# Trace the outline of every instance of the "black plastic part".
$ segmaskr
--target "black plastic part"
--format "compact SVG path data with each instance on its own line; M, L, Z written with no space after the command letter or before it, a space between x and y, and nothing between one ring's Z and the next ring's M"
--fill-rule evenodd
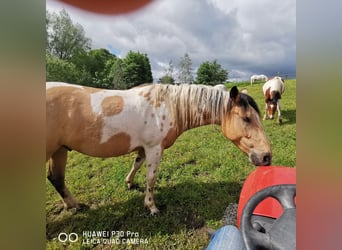
M266 188L259 191L250 198L244 207L241 219L241 230L243 239L247 250L265 249L284 250L296 250L296 206L294 200L296 193L296 185L292 184L283 184L281 185L277 185ZM263 219L252 214L254 210L260 202L261 202L268 197L272 197L279 201L283 209L283 214L272 223L272 219Z

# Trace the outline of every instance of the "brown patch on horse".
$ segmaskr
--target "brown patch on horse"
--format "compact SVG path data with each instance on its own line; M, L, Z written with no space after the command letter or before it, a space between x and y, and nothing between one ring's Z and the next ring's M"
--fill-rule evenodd
M92 110L89 93L96 92L94 88L89 89L85 92L77 88L61 87L48 89L47 102L48 103L46 112L47 116L47 152L48 159L54 151L63 145L67 147L87 155L99 157L109 157L118 156L129 152L131 139L129 135L125 133L118 133L113 135L104 142L101 143L101 139L103 130L104 122L101 116L95 114ZM122 101L116 98L114 110L108 110L111 106L107 102L103 102L102 107L103 111L107 110L106 114L112 114L119 111Z
M161 88L161 90L159 94L157 90L153 90L155 91L154 93L156 94L152 94L152 93L149 88L149 90L145 92L143 91L139 92L139 95L144 97L149 104L158 109L165 100L165 96L166 92L165 90Z
M100 89L91 87L87 87L86 92L90 93L91 94L99 92L102 92L104 90Z
M130 135L127 134L123 132L122 132L112 136L111 138L104 143L101 143L101 144L97 146L100 150L101 154L108 157L112 156L116 156L123 155L129 152L130 152L130 143L131 139Z
M124 103L123 98L120 96L109 96L104 98L101 105L102 105L102 110L104 115L107 116L112 116L121 113L123 109Z
M143 95L145 98L149 98L151 94L151 92L147 92Z
M170 128L167 134L164 138L161 145L163 149L165 149L171 147L177 138L178 137L177 132L178 131L174 128Z
M149 91L146 92L142 91L137 94L146 98L150 98L151 92Z
M103 158L119 156L126 154L134 150L130 150L131 144L131 138L129 134L122 132L117 134L116 134L109 138L106 142L100 143L97 139L89 141L86 150L85 148L84 150L82 146L79 147L78 151L85 154L92 156L99 157L103 157Z
M269 100L271 100L270 88L268 88L265 93L265 100L266 104Z
M151 99L151 92L144 92L146 93L142 92L141 92L140 96L141 94L147 101L148 102L151 104L152 104Z

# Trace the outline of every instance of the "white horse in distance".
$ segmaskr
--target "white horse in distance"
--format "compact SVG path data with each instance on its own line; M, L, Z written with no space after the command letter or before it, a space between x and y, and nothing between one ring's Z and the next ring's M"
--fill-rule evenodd
M262 75L252 75L250 79L251 86L252 84L253 86L253 82L258 81L266 81L264 82L268 81L268 77L266 75L260 74Z

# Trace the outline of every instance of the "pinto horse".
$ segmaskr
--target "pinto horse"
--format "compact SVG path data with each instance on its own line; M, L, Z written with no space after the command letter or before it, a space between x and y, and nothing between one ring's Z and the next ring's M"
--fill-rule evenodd
M46 149L46 159L49 163L48 173L47 177L63 199L64 207L80 209L80 205L65 185L65 170L68 150L74 150L93 157L114 157L136 151L137 155L132 167L125 180L130 189L133 184L133 180L136 173L146 160L146 191L144 203L153 215L159 212L155 204L153 193L157 171L164 149L169 148L184 131L200 126L210 124L216 124L221 125L224 136L230 140L248 156L250 161L255 165L270 165L272 156L270 145L261 123L260 114L256 103L250 96L240 93L235 86L229 91L216 87L202 86L183 84L178 86L174 85L154 84L140 86L127 90L107 90L56 82L46 83L46 120L47 124Z
M252 84L256 81L267 81L268 79L266 75L260 74L262 75L252 75L250 79L251 86L252 85L254 85Z
M274 119L275 113L276 109L278 112L278 118L277 120L280 125L282 123L281 112L281 104L280 100L282 95L285 90L284 80L280 77L276 77L272 78L266 82L263 86L263 93L265 97L265 103L266 103L264 116L263 119L267 119L267 115L268 115L270 119Z

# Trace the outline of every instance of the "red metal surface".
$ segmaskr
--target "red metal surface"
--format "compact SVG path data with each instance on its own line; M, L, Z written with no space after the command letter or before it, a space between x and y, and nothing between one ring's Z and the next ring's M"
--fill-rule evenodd
M240 228L240 220L243 209L250 197L260 190L270 186L282 184L296 184L296 169L294 168L278 166L260 166L248 176L242 188L239 201L238 208L237 224ZM260 203L256 208L253 213L254 214L273 218L277 218L281 215L283 210L281 206L278 201L272 198L267 198Z

